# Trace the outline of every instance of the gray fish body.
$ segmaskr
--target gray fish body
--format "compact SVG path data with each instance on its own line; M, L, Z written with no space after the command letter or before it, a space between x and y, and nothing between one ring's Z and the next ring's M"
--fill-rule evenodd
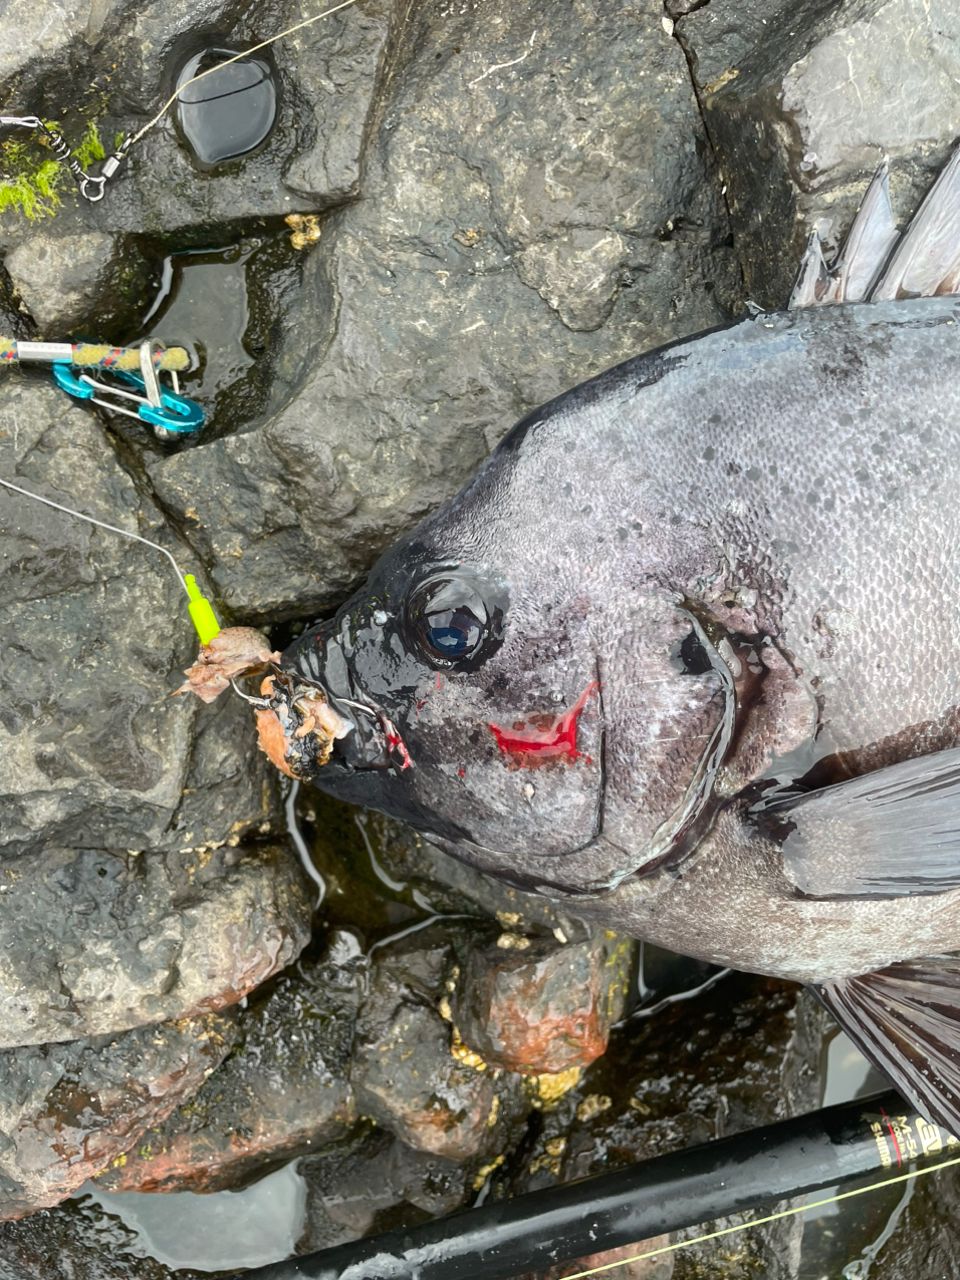
M661 379L632 393L614 390L569 422L572 438L556 445L569 456L596 445L597 483L589 489L590 523L572 523L568 554L604 564L606 593L625 601L650 574L722 628L764 638L785 663L777 681L774 724L765 723L761 707L748 712L737 754L748 756L738 781L768 777L789 784L820 760L831 781L957 744L960 668L952 641L960 563L960 390L944 373L958 362L960 308L955 299L926 299L764 315L671 349ZM690 856L649 876L628 877L616 891L579 906L621 929L708 960L808 982L880 968L898 959L960 948L960 894L828 900L803 898L783 873L780 845L754 830L735 794ZM605 709L619 704L608 807L617 825L603 832L632 852L631 827L638 800L630 784L648 744L632 735L658 691L634 686L631 647L613 624L604 643ZM606 561L601 547L632 505L631 537ZM717 783L730 788L730 758Z
M319 772L316 784L410 818L481 869L546 892L576 893L581 909L646 938L717 962L810 981L854 973L926 951L960 947L960 894L811 903L783 876L780 846L755 830L742 811L763 781L789 786L821 760L829 781L957 743L960 668L948 638L959 585L960 390L944 372L957 361L959 304L946 298L832 307L759 316L630 361L551 403L515 429L468 487L387 557L323 642L348 650L355 692L385 708L411 748L413 767L340 776L333 768ZM410 587L399 565L471 564L505 585L509 598L502 648L474 673L420 677L401 627L386 643L371 621L381 603L392 624ZM579 758L525 760L500 751L488 725L509 726L571 706L594 679L599 687L577 722ZM713 657L708 671L686 674L675 652L696 630ZM294 650L306 675L331 667L329 651L310 669L315 633ZM753 691L715 673L733 637L725 663L742 668Z
M336 618L306 631L285 653L284 741L295 741L296 773L331 793L408 820L463 860L522 887L570 899L573 909L619 929L709 961L810 983L865 1052L928 1114L960 1132L960 954L960 864L960 662L954 637L960 586L960 386L960 150L898 242L880 169L832 272L812 237L792 302L803 309L755 317L636 358L559 397L516 426L466 488L384 555ZM296 689L317 686L352 727L315 768L297 733Z

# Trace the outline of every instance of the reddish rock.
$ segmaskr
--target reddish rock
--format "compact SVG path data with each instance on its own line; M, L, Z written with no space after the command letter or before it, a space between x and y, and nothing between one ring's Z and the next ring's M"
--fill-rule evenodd
M820 1098L819 1068L828 1018L809 992L788 984L745 974L731 974L721 984L696 996L667 1005L648 1016L625 1021L614 1032L606 1055L583 1072L579 1082L549 1109L545 1109L521 1156L508 1171L496 1173L493 1194L504 1199L598 1175L816 1108ZM689 1242L672 1257L676 1278L721 1277L725 1280L797 1280L796 1259L803 1223L789 1218L728 1238L696 1244L692 1239L713 1227L699 1224L681 1233ZM632 1274L616 1268L605 1274L613 1280ZM587 1264L565 1268L567 1275L587 1268ZM733 1216L714 1225L727 1226L740 1219Z
M301 962L296 971L280 975L268 993L256 995L239 1017L240 1045L191 1100L141 1137L135 1148L98 1179L101 1186L113 1191L213 1191L235 1186L275 1162L313 1151L342 1137L354 1123L356 1110L348 1075L361 978L351 967L328 963Z
M439 925L414 935L396 948L380 952L358 1028L358 1037L352 1075L359 1109L415 1149L461 1162L504 1149L514 1123L528 1110L520 1080L475 1063L456 1046L450 1026L437 1012L456 964L451 930ZM462 929L457 942L465 944Z
M517 1280L560 1280L593 1269L612 1268L601 1273L610 1280L671 1280L674 1270L674 1258L672 1252L651 1258L637 1257L668 1245L670 1237L666 1235L586 1256L566 1264L555 1266L545 1271L531 1272L517 1278Z
M19 1218L40 1208L56 1205L136 1143L145 1128L162 1120L180 1103L193 1094L227 1054L236 1036L235 1023L221 1016L208 1016L129 1031L113 1038L102 1037L63 1044L29 1047L0 1053L0 1219Z
M528 1074L556 1073L588 1065L605 1052L612 1023L622 1011L632 946L626 939L596 938L566 945L504 933L494 944L472 952L465 965L457 987L454 1018L465 1043L489 1064Z

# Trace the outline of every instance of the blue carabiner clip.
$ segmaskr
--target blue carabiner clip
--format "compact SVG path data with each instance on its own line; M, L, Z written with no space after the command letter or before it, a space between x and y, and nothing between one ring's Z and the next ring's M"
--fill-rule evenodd
M114 370L111 375L128 386L138 388L141 394L107 384L86 373L77 375L73 365L67 362L55 362L52 367L55 382L65 393L82 400L88 400L112 411L136 418L154 427L155 433L163 437L173 434L191 434L200 430L204 422L204 410L197 402L179 394L162 389L160 393L160 406L151 404L145 394L144 378L130 372ZM136 411L117 401L128 401L136 404Z

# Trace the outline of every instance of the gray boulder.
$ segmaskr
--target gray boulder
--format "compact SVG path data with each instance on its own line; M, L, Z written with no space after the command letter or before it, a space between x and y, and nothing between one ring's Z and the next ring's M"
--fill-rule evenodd
M681 49L665 32L656 0L605 16L525 2L497 10L493 21L431 5L410 14L365 163L360 200L331 217L305 266L303 288L292 302L277 365L280 381L292 370L286 405L258 428L152 464L150 477L168 508L197 522L196 540L225 601L250 616L299 616L334 604L384 545L456 490L515 420L566 387L646 347L715 323L725 316L716 295L730 293L730 255L716 244L723 214L706 165L700 123Z
M880 159L890 157L894 203L902 215L912 211L942 165L960 129L960 11L947 0L918 5L909 0L818 0L799 5L781 0L714 0L677 21L676 32L689 57L709 137L717 152L733 224L736 247L749 295L764 307L781 307L787 299L808 231L818 227L828 246L838 243Z
M233 1023L221 1016L207 1016L128 1032L112 1039L97 1039L0 1053L0 1219L16 1218L62 1201L90 1177L114 1161L120 1161L148 1125L160 1122L176 1105L194 1092L226 1055L237 1036Z

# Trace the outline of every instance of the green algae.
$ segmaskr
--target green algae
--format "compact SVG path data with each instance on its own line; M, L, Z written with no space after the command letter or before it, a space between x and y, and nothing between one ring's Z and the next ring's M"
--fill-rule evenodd
M0 182L0 215L11 210L32 221L55 215L62 202L62 192L73 180L68 168L46 153L47 148L40 135L34 134L26 140L11 138L0 143L0 171L4 175ZM73 155L83 169L104 158L105 152L96 122L91 120L78 144L73 150ZM57 122L45 121L49 128L59 129Z

